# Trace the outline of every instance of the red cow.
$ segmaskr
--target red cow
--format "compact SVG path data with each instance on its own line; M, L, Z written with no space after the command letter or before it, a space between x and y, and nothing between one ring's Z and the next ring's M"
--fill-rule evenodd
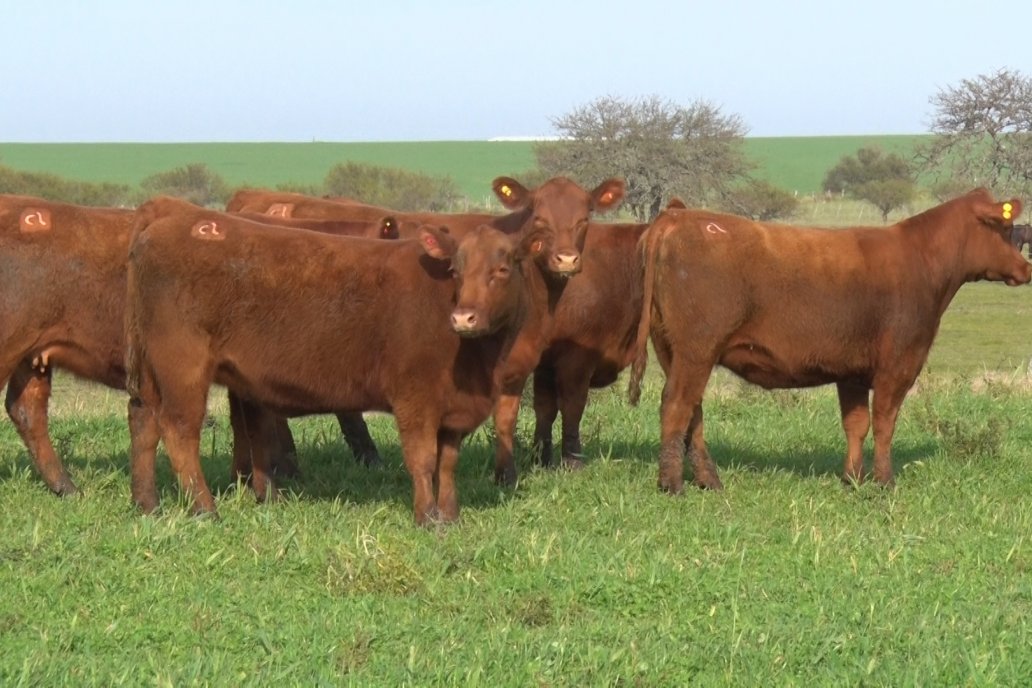
M174 470L197 512L214 512L216 507L199 468L199 434L209 387L213 382L227 386L244 402L249 432L258 439L266 435L267 418L255 403L287 415L377 409L395 414L405 461L413 481L416 522L456 519L459 509L453 474L460 440L487 417L506 376L527 376L537 361L549 294L534 257L543 252L547 229L510 237L488 227L468 233L462 240L428 227L418 242L382 242L340 238L297 230L288 232L163 197L141 205L129 259L127 328L133 499L146 512L157 507L153 465L157 440L163 439ZM261 498L276 496L260 441L255 443L252 485Z
M901 403L923 366L943 314L958 289L966 282L984 280L1002 281L1012 286L1030 282L1030 265L1007 240L1012 224L1021 211L1021 201L997 202L982 188L889 227L828 230L773 225L706 211L669 210L660 215L644 236L645 268L643 311L638 338L639 353L631 379L631 401L636 400L645 363L645 341L649 332L666 378L662 401L659 486L674 494L683 490L682 454L687 445L693 464L696 485L720 490L721 482L703 441L702 396L713 367L718 363L752 383L770 389L836 384L847 445L844 479L852 483L863 480L863 440L874 422L874 479L885 486L893 482L890 445Z
M628 364L627 343L633 341L633 329L641 309L621 302L621 291L634 289L640 282L635 276L634 229L601 228L596 239L589 241L587 229L591 212L614 210L623 199L624 183L614 179L606 180L590 193L564 177L553 178L531 191L509 177L498 177L491 186L509 215L409 213L394 214L404 222L427 222L445 226L458 237L484 221L509 234L530 225L550 232L554 239L546 258L548 271L553 275L551 286L559 303L572 304L559 317L557 350L552 353L535 379L535 405L539 410L539 439L548 433L555 415L547 410L562 405L565 443L571 456L579 454L579 424L589 385L609 384L617 372ZM282 213L292 217L349 217L356 207L289 193L246 190L237 193L226 208ZM513 380L500 400L495 419L498 440L496 462L496 480L511 484L516 476L512 455L519 400L522 392ZM587 243L597 267L588 270L589 282L579 287L573 279L568 287L565 278L580 272L582 264L580 253ZM614 334L614 328L598 326L599 318L613 318L615 328L624 327L630 334ZM391 212L378 207L371 215ZM571 289L570 297L557 297L567 289ZM557 373L563 366L571 369L566 373ZM605 313L600 312L606 308L620 309Z
M127 255L135 214L132 210L84 207L24 196L0 195L0 264L3 268L5 290L0 302L0 386L7 382L6 408L43 480L55 494L66 495L78 492L49 439L48 410L53 368L65 369L82 378L121 390L125 385L124 314ZM379 218L382 222L355 224L309 221L313 227L328 232L393 233L396 223L389 218ZM290 470L290 457L276 456L278 464Z
M640 237L647 228L646 224L591 224L586 232L582 273L567 285L558 301L549 343L534 374L535 448L542 465L549 466L552 460L552 427L558 414L562 413L561 432L561 454L563 466L573 468L581 467L580 425L590 389L608 386L633 361L642 299L640 258L636 249ZM517 477L511 452L504 450L512 441L501 441L496 456L495 478L498 483L513 484ZM496 421L496 434L504 440L515 434L515 425L503 426ZM685 208L684 202L674 198L667 208Z
M78 492L49 439L47 412L54 366L116 389L125 389L123 330L127 252L134 219L132 210L88 208L22 196L1 195L0 200L0 259L4 288L0 304L0 386L7 382L6 408L30 454L34 464L50 490L61 496Z

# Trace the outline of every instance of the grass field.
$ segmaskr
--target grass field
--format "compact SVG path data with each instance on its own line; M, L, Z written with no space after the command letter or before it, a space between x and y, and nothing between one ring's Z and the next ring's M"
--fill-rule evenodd
M349 160L450 176L473 203L482 203L490 194L490 181L497 176L518 174L534 167L533 142L444 141L440 142L328 143L192 143L154 144L148 143L44 144L0 143L0 162L19 170L47 172L82 181L135 184L148 175L193 163L205 163L232 185L272 186L287 182L319 184L333 165ZM861 146L877 145L888 151L907 153L923 136L840 136L814 137L748 138L745 143L746 151L759 165L758 174L783 188L803 194L817 193L825 173L844 155L853 154Z
M370 420L389 465L374 473L353 465L331 423L321 417L293 422L305 473L282 503L261 506L229 481L230 440L221 393L214 393L215 427L205 430L201 444L207 478L219 495L220 521L190 519L165 460L158 462L164 509L159 517L140 517L129 504L123 395L60 377L52 411L53 437L85 494L59 501L42 488L9 421L0 424L0 685L483 685L487 686L680 685L1024 685L1032 671L1032 500L1032 423L1027 420L1028 291L981 283L963 288L946 316L930 367L903 408L894 446L899 487L845 489L838 480L843 446L835 397L830 389L764 393L720 373L707 400L707 437L727 490L671 498L655 490L660 373L651 365L640 409L625 405L622 385L595 393L583 424L589 468L576 474L535 470L522 460L520 486L511 492L491 484L491 429L477 431L465 447L458 478L463 517L455 527L426 531L412 525L410 486L389 417ZM519 435L524 445L531 434L531 418L522 414Z

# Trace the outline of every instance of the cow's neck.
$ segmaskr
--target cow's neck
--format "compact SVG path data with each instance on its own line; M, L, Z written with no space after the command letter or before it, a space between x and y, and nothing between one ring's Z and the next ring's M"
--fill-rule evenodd
M520 269L525 285L520 291L518 305L506 330L507 339L503 347L495 379L498 391L505 391L521 385L538 364L542 352L548 344L554 313L552 292L543 274L544 268L535 261L528 258L521 263Z
M922 257L922 281L932 287L938 316L941 317L963 284L978 278L969 272L964 259L966 244L962 231L963 227L952 221L946 213L935 213L936 208L917 216L924 221L905 220L898 228L914 253Z

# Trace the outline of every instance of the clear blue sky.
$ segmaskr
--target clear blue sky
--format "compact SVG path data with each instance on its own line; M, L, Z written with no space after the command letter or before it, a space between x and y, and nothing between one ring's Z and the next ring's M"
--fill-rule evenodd
M458 0L281 0L96 0L92 2L11 0L1 12L5 34L0 49L0 141L353 141L474 139L553 133L551 119L604 94L631 98L655 94L684 105L700 97L742 117L753 136L907 133L926 132L932 111L928 99L943 87L1005 66L1032 76L1032 0L922 3L899 0L768 2L661 0L597 0L593 2Z

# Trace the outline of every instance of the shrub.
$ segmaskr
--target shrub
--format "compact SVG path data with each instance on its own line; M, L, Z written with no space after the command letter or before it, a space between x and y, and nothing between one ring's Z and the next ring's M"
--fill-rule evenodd
M421 173L399 169L352 162L346 162L332 167L326 176L324 186L328 196L353 198L365 203L403 211L421 211L442 212L452 207L462 198L457 186L449 177L436 177Z

